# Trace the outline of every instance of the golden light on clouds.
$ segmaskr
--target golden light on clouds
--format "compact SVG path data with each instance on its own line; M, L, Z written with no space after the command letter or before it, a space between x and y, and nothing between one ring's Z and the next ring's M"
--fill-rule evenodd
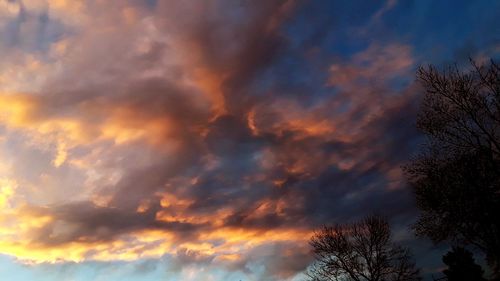
M385 166L378 164L380 155L388 155L392 146L382 129L391 127L383 114L398 114L413 93L405 93L399 98L388 98L366 86L356 85L359 79L377 81L376 88L395 94L385 79L377 79L377 72L386 72L391 79L406 74L413 62L411 48L403 44L370 44L345 61L338 59L321 61L321 68L315 63L322 50L292 50L303 46L282 27L301 4L297 1L262 1L255 5L242 5L237 1L140 1L0 0L0 27L10 28L6 43L0 42L0 52L5 52L0 69L0 253L31 264L100 261L134 261L171 259L183 265L209 265L245 273L257 270L283 280L304 269L309 261L307 242L313 229L328 219L342 217L337 212L341 207L359 215L367 204L358 196L345 207L339 200L364 193L364 176L378 183L377 192L398 192L398 159ZM312 64L306 68L295 69L299 64ZM289 60L281 56L295 56Z
M2 213L0 232L0 248L4 254L12 255L25 262L32 263L52 263L64 261L80 262L85 260L108 261L128 261L143 258L158 258L167 253L174 253L183 250L206 256L217 256L221 261L229 261L233 262L239 259L245 251L257 246L275 242L284 242L303 243L310 235L311 231L292 229L279 229L274 230L262 229L254 229L231 227L211 227L197 234L195 239L185 241L175 233L163 230L141 230L122 235L110 241L95 242L89 241L76 241L53 245L46 245L30 242L34 234L47 225L54 222L54 218L37 212L21 208L8 214ZM197 219L200 223L209 223L221 214ZM172 221L179 222L191 221L193 217L183 218L181 214ZM53 230L62 233L70 226L61 222L61 229ZM11 193L4 188L2 188L2 196ZM215 244L207 241L220 241ZM163 220L161 213L158 219Z
M0 178L0 208L9 208L10 202L9 202L11 198L14 194L17 186L17 182L15 180L6 178Z

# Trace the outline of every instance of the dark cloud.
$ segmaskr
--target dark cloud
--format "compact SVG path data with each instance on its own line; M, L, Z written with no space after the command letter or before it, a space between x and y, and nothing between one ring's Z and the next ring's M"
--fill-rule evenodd
M167 131L147 132L159 139L159 147L175 141L175 149L152 157L147 165L135 168L130 162L125 173L116 183L102 187L99 196L111 198L106 207L97 207L90 203L68 204L49 209L54 222L41 229L35 239L48 245L76 241L111 241L121 235L139 230L158 229L173 233L180 239L196 241L198 233L222 227L263 230L297 228L310 229L326 222L346 221L374 211L390 214L401 214L411 210L411 197L401 184L391 185L391 181L401 181L400 175L391 179L391 174L406 158L416 134L413 130L400 131L414 117L415 109L412 88L399 93L390 84L393 78L407 73L410 57L404 46L377 46L369 48L336 67L332 74L331 90L314 104L302 105L300 96L267 96L255 91L256 76L272 65L279 55L275 48L286 48L276 27L270 34L266 29L275 19L275 12L268 12L264 18L256 17L255 28L250 21L240 27L241 34L251 33L241 42L236 42L234 57L222 57L227 53L211 48L211 34L228 22L204 22L190 39L205 47L201 56L204 67L222 75L221 86L226 113L211 117L207 108L198 106L196 90L177 86L174 79L148 79L117 86L108 83L91 88L92 96L82 90L68 97L55 92L46 103L58 107L47 111L47 119L52 114L65 114L65 108L76 106L91 107L100 106L107 109L124 108L130 110L129 123L122 126L141 127L137 120L146 124L159 118ZM282 256L287 262L278 262L268 269L271 278L286 278L303 269L307 262L300 261L306 254L284 256L274 247L270 255ZM232 209L221 225L206 223L195 224L183 222L183 216L204 217L225 207ZM215 257L182 250L176 255L184 261L212 263ZM187 205L182 207L161 204L162 194L172 194L179 200L188 200ZM157 221L159 212L177 217L177 221ZM373 82L380 71L387 72L388 80ZM136 211L144 200L148 202L147 211L140 213ZM197 178L193 184L178 182L179 178ZM57 234L58 223L69 229ZM405 50L400 56L390 54L391 50ZM240 264L243 269L250 264L249 260ZM97 120L107 117L98 111ZM368 63L368 69L356 65ZM253 126L249 116L253 110ZM91 127L94 120L86 120ZM251 44L245 40L258 40ZM380 104L370 108L373 102ZM223 75L227 68L230 74Z
M150 229L155 230L161 230L174 233L180 238L185 239L194 238L197 232L202 230L205 225L196 225L188 223L178 222L163 222L155 220L155 215L158 208L154 207L143 213L115 208L105 207L99 207L87 202L78 202L39 210L38 211L50 216L54 219L51 223L46 224L33 235L36 242L48 246L74 242L90 243L107 241L111 241L117 238L117 236L138 230ZM89 251L89 256L93 255L92 251Z

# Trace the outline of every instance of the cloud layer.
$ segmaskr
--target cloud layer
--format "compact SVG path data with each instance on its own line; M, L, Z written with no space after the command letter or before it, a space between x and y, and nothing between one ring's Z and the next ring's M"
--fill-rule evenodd
M417 110L419 89L413 82L413 70L420 59L411 43L394 40L370 40L340 56L324 46L330 28L335 32L342 23L332 23L322 27L323 16L315 19L315 34L301 29L318 6L300 1L151 1L2 1L0 5L0 51L6 59L0 63L0 245L1 252L31 263L152 260L168 257L173 267L187 268L192 264L240 272L252 280L283 280L295 277L310 261L307 242L312 230L322 224L350 220L374 211L383 213L397 220L411 220L414 213L411 195L403 183L399 167L414 150L418 136L412 125ZM397 3L391 1L370 9L369 22L376 28ZM353 33L365 37L358 26Z

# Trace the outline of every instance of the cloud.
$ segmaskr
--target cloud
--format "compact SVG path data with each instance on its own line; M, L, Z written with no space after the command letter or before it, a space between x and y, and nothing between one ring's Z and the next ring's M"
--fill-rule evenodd
M376 211L403 216L411 216L411 196L401 183L398 167L410 152L416 133L408 127L414 117L416 88L408 81L414 62L412 47L404 44L375 42L344 60L332 59L320 68L306 60L323 81L289 94L286 85L264 82L274 79L273 69L289 56L302 60L306 51L292 44L283 27L303 3L292 1L267 1L252 5L244 1L212 1L201 4L183 1L158 1L154 10L130 0L113 3L98 1L85 2L50 1L39 6L25 0L22 4L4 4L15 18L24 9L27 14L46 13L48 18L72 29L36 54L37 60L54 60L32 72L41 75L40 86L30 90L13 84L0 97L0 114L3 156L12 163L1 172L16 182L17 188L0 188L0 204L14 204L1 213L0 251L26 261L43 263L153 259L171 255L185 271L192 264L223 267L265 280L291 279L309 263L307 241L314 227L327 222L348 220ZM294 84L294 74L307 75L302 67L295 67L281 77ZM14 63L24 69L30 66Z

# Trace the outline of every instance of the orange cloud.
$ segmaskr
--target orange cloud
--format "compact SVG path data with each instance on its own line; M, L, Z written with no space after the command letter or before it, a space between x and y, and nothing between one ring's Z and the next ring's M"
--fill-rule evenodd
M276 242L285 242L304 243L312 233L308 230L292 229L252 229L240 227L209 227L196 234L196 239L183 240L177 233L161 230L143 230L135 231L121 235L110 241L71 241L66 243L54 245L45 245L32 241L32 235L50 224L57 223L56 218L49 215L42 209L33 209L22 207L2 214L0 222L0 251L5 254L12 255L25 262L32 263L52 263L69 261L80 262L85 260L108 261L125 261L143 258L158 258L165 254L174 254L180 251L190 251L201 255L217 257L218 261L222 263L231 263L243 258L246 251L258 246ZM210 222L220 214L213 214L197 220L199 221ZM52 231L64 232L69 225L62 222L59 229L53 229ZM189 217L184 218L184 214L180 213L175 221L190 221ZM160 214L158 219L163 220ZM215 243L209 241L220 241Z

